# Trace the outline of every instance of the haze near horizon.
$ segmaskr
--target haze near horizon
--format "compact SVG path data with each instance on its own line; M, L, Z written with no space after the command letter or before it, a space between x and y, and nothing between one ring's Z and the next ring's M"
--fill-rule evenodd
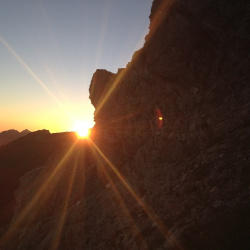
M1 4L0 15L0 49L1 57L0 64L1 68L0 79L0 114L1 118L0 131L15 129L20 131L27 129L33 131L43 129L47 129L54 132L72 131L75 123L80 122L93 126L93 115L94 109L90 102L88 89L93 73L99 68L115 72L119 69L126 66L135 51L142 47L145 36L148 32L150 8L153 0L138 0L134 1L110 0L73 1L65 0L52 2L44 0L42 1L34 1L5 2Z

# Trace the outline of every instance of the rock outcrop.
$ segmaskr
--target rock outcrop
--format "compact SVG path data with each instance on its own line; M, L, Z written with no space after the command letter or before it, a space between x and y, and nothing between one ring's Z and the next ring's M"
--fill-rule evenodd
M38 213L39 203L30 206L36 213L28 223L19 222L26 205L35 202L21 202L27 186L34 182L33 173L23 176L21 188L16 194L18 206L13 224L19 224L15 231L7 230L1 243L7 249L46 249L50 247L57 249L249 249L250 200L249 196L250 166L250 152L249 148L250 132L250 79L249 68L250 36L248 31L250 27L250 5L248 1L178 0L173 1L155 0L152 7L150 31L145 40L144 47L135 53L125 69L119 69L116 75L104 70L97 70L92 79L90 87L90 99L95 108L95 124L90 141L74 148L70 160L65 162L65 167L58 169L58 164L49 163L44 169L47 176L40 172L40 178L35 183L48 178L56 171L55 182L42 206L42 213ZM83 158L75 163L78 153ZM60 159L65 159L59 155L53 160ZM38 198L42 195L37 187Z

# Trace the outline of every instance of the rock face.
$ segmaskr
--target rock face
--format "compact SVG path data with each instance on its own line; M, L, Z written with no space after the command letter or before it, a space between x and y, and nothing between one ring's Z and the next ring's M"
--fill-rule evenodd
M249 249L250 200L249 195L250 171L250 152L249 148L250 132L250 69L249 53L250 49L250 5L247 1L179 0L173 1L155 0L152 7L150 31L145 40L144 47L135 53L131 61L125 69L121 69L115 74L102 70L97 70L92 79L90 87L90 99L95 108L95 125L88 145L80 145L72 151L73 157L58 170L58 164L49 163L44 169L44 174L38 168L39 178L35 181L32 173L23 177L20 188L16 193L18 205L13 222L18 221L18 226L14 233L10 230L3 236L2 245L7 249L46 249L50 247L61 249ZM39 186L53 175L48 170L57 172L55 186L49 189L49 195L42 204L43 212L39 212L40 203L27 202L26 187L34 182ZM18 220L23 213L26 203L35 213L27 223ZM79 153L81 161L73 163ZM40 198L42 193L39 188L35 188ZM53 160L61 159L60 155Z

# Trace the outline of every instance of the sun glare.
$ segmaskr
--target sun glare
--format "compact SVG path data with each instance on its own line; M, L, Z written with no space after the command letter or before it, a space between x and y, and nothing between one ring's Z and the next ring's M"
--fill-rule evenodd
M84 138L88 138L90 134L91 130L91 125L87 122L82 121L78 121L74 123L73 131L75 131L78 137L78 138L82 139Z

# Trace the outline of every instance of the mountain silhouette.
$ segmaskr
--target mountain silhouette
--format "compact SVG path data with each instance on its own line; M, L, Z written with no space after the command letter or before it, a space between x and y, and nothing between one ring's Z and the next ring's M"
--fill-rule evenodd
M3 145L7 144L12 141L17 139L28 134L29 132L30 134L30 131L26 129L20 132L16 131L18 130L11 129L11 130L4 131L0 133L0 146Z

